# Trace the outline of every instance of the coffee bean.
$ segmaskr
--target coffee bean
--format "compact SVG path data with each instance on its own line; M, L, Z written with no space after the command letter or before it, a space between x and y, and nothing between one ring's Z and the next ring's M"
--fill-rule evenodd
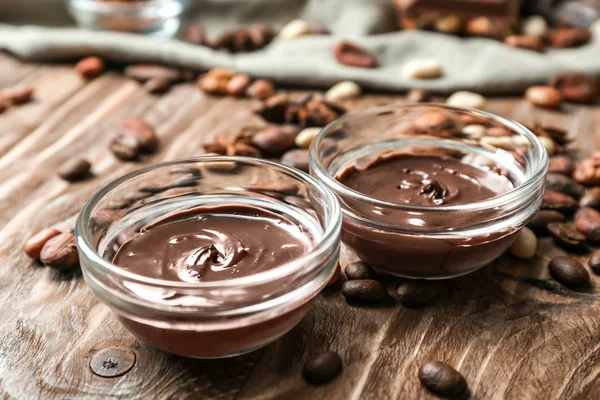
M563 155L558 155L556 156L550 157L549 162L548 173L555 173L570 176L573 172L575 168L575 163L569 156Z
M585 192L585 187L573 179L564 175L559 174L555 174L549 173L546 177L546 190L562 193L570 196L575 199L579 199Z
M374 55L373 55L365 49L349 41L341 40L336 43L333 52L336 59L339 63L348 66L360 68L374 68L378 66L378 62Z
M92 79L102 74L105 70L105 66L103 60L98 57L87 57L82 59L75 65L74 69L84 78L88 79Z
M549 41L552 46L556 48L570 48L579 46L583 45L587 43L591 40L591 34L589 30L584 28L566 28L559 28L550 34Z
M361 94L361 90L360 86L356 83L352 81L343 81L338 83L329 89L325 94L325 99L328 101L338 101L345 100L357 97Z
M9 101L16 105L24 104L28 102L32 99L34 92L34 88L30 86L21 85L3 90L3 96Z
M483 109L486 104L486 99L482 96L478 94L473 92L463 91L458 91L449 96L446 102L449 106L462 108L475 109Z
M345 267L344 272L348 280L356 280L375 279L376 275L375 271L367 264L361 261L356 261L358 262L353 262L349 264Z
M264 128L253 135L252 140L252 144L257 147L266 154L275 155L281 154L294 147L296 137L299 133L298 127L294 125L283 125L281 126L272 126Z
M554 222L566 222L566 217L558 211L548 210L540 210L532 219L526 226L533 231L537 235L543 236L549 234L547 227L548 224Z
M146 81L143 86L146 91L152 94L162 94L168 92L172 86L172 82L167 79L159 77L155 77L157 78L152 78Z
M537 36L519 35L509 35L504 39L504 43L509 46L540 52L543 52L544 48L544 42L542 38Z
M584 195L580 198L580 207L588 207L593 208L600 211L600 187L595 187L586 191Z
M71 182L83 179L89 174L91 168L91 164L88 160L81 158L74 158L65 162L58 170L58 175L62 178L66 180Z
M243 97L245 94L251 82L250 76L246 74L236 74L227 82L226 86L226 90L227 94L237 97Z
M533 231L526 227L522 228L517 237L509 249L512 254L517 257L524 260L532 258L535 256L537 249L537 238Z
M275 95L275 89L274 85L270 82L266 80L257 80L251 84L248 88L246 92L246 96L254 99L261 100L265 100L270 97Z
M428 362L419 369L418 376L421 382L428 390L444 396L452 397L456 397L464 393L467 388L467 383L465 379L461 374L448 364L438 361L431 362Z
M295 144L300 148L309 148L311 143L317 135L321 132L321 128L317 127L311 127L305 128L299 132L295 139Z
M586 236L589 242L595 244L600 244L600 212L592 208L585 207L578 210L576 214L574 219L575 227Z
M570 257L564 256L560 256L551 260L548 266L551 275L555 279L566 286L575 288L587 285L590 283L590 277L589 273L581 263Z
M545 210L553 210L558 211L562 213L569 214L574 212L579 206L578 202L572 197L563 193L546 190L544 194L543 200L541 208Z
M573 177L576 181L585 185L600 185L600 159L589 158L584 160L583 160L578 163L574 172Z
M42 249L40 255L40 261L45 265L60 271L66 271L71 269L78 264L78 256L76 243L74 235L71 233L62 233L47 240Z
M438 58L423 58L409 61L402 67L401 74L406 79L435 79L441 77L444 73L443 67Z
M406 97L406 101L410 103L421 103L430 101L431 96L430 95L425 89L412 89L407 93Z
M281 158L281 163L288 166L295 168L308 173L309 171L309 162L308 149L293 149L284 153Z
M525 94L525 98L532 104L539 107L553 109L557 109L561 107L562 103L562 96L558 90L550 86L531 86L526 90Z
M342 287L342 294L349 300L375 303L384 301L388 298L388 294L384 285L378 281L367 279L362 279L360 280L350 280L344 283Z
M600 250L596 250L591 256L589 261L589 265L591 269L595 274L600 275Z
M593 76L580 72L566 72L554 76L550 79L549 84L558 90L561 94L564 100L576 103L588 104L594 102L600 93L600 82Z
M126 67L124 71L124 75L140 82L144 82L154 78L159 78L164 79L172 83L181 79L181 73L178 69L159 65L147 64L139 64Z
M50 239L62 233L58 229L52 228L46 228L36 234L26 241L23 247L23 249L29 258L36 260L39 260L42 249L46 242Z
M342 370L342 361L340 356L334 351L326 351L316 355L309 359L305 364L303 368L303 376L310 384L318 384L330 381L339 375Z
M434 282L422 280L412 280L400 284L397 289L397 293L400 303L407 307L420 307L432 304L436 301L438 294L438 288L436 283Z
M578 252L586 251L588 248L585 235L577 230L573 225L562 222L552 222L547 225L547 228L555 243L566 250Z

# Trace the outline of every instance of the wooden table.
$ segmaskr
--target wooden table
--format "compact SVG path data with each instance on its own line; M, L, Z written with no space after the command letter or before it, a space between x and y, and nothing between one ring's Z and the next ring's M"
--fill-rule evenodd
M571 291L548 277L548 259L563 252L542 238L536 259L524 263L506 255L493 264L468 276L447 282L447 295L436 305L422 309L409 309L399 306L372 308L349 306L335 286L323 292L307 317L294 330L261 351L226 360L193 360L166 354L134 339L94 297L79 274L62 275L29 260L21 250L24 241L46 225L70 230L81 207L93 193L114 179L143 165L139 163L122 163L106 149L115 125L126 116L141 116L155 127L161 141L161 151L143 164L202 154L201 144L217 133L232 135L242 126L262 122L250 112L248 100L206 97L190 84L182 84L160 97L147 94L138 84L113 71L86 83L67 65L40 65L24 63L0 53L0 88L24 82L37 88L34 102L0 114L0 393L9 398L183 398L238 399L263 398L296 399L341 399L434 398L419 383L416 370L427 360L441 360L452 364L467 378L472 398L551 399L599 399L600 395L600 303L597 289L584 292ZM584 155L600 147L600 109L569 106L565 113L534 109L521 99L491 99L487 109L504 116L568 128L578 136L575 145ZM312 354L328 349L339 352L344 362L343 374L327 385L310 387L301 377L302 364ZM135 351L135 365L124 376L101 379L90 370L90 357L110 345ZM75 154L90 159L97 177L74 185L56 177L57 166ZM348 104L351 110L402 100L399 96L369 95ZM344 251L341 263L346 264L351 256ZM594 277L596 288L600 285L600 277Z

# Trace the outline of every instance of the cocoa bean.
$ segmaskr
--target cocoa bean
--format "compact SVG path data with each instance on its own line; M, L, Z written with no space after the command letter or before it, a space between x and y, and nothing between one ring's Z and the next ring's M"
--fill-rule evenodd
M576 200L572 197L562 193L545 190L547 191L544 194L543 200L541 208L544 210L551 210L558 211L565 214L569 214L574 212L579 206Z
M555 75L550 79L549 84L558 90L561 94L564 100L576 103L588 104L594 102L600 93L600 82L593 76L578 71L576 72L567 72Z
M580 208L575 215L574 221L575 223L575 227L586 236L589 242L593 244L600 244L600 212L588 207Z
M364 68L375 68L378 64L377 59L370 52L355 44L347 41L342 40L337 42L333 50L334 55L337 61L341 64L353 67Z

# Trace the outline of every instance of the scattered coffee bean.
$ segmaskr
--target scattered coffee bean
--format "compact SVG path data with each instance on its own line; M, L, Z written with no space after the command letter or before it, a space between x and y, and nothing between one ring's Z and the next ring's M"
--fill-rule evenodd
M444 73L443 67L438 58L425 58L423 59L417 59L407 62L402 69L402 76L407 79L435 79L441 77Z
M564 100L576 103L588 104L595 101L600 93L600 82L593 76L580 72L566 72L554 76L549 80L549 85L557 89L560 93Z
M581 161L577 164L576 168L573 174L573 177L576 181L585 185L600 185L600 158L596 158L592 157Z
M549 41L552 46L556 48L568 48L577 47L588 43L591 38L591 34L589 30L584 28L573 28L563 27L565 28L560 28L551 33L549 37Z
M581 197L580 202L580 207L589 207L600 211L600 187L595 187L590 189Z
M62 233L47 240L42 249L40 255L40 261L47 266L62 271L66 271L75 267L78 263L78 256L76 243L74 235L71 233Z
M306 128L299 132L295 139L295 144L300 148L309 148L311 143L314 139L320 132L322 128L314 127Z
M533 231L526 227L522 228L517 237L509 249L510 252L515 256L521 259L526 260L534 257L536 253L537 249L537 238Z
M408 92L406 97L406 101L410 103L421 103L430 101L431 96L430 95L425 89L413 89Z
M144 82L154 78L159 78L167 80L172 83L181 79L181 73L178 69L159 65L147 64L139 64L135 65L131 65L126 67L124 71L124 75L140 82Z
M274 85L270 82L266 80L257 80L251 84L248 88L246 92L246 96L254 99L261 100L265 100L270 97L275 95L275 89Z
M397 289L397 293L400 303L407 307L423 307L432 304L437 300L438 292L437 283L423 280L411 280L400 284Z
M574 212L579 206L578 202L572 197L563 193L546 190L544 194L543 200L541 208L545 210L553 210L558 211L565 214L569 214Z
M564 175L560 174L549 173L546 177L546 190L562 193L570 196L578 200L585 192L585 187L573 179Z
M553 109L557 109L561 107L562 103L562 96L558 90L550 86L531 86L526 90L525 94L525 98L532 104L539 107Z
M360 280L350 280L345 282L342 286L342 293L346 298L348 300L375 303L384 301L388 298L388 294L386 288L382 283L375 280L365 279Z
M36 260L39 260L42 249L46 242L50 239L62 233L58 229L52 228L46 228L36 234L26 241L23 247L23 249L29 258Z
M91 168L91 164L88 160L81 158L74 158L65 162L58 170L58 175L65 180L73 182L74 181L80 180L88 176Z
M88 79L92 79L102 74L105 70L105 66L103 60L98 57L86 57L81 60L75 65L74 69L84 78Z
M575 163L569 156L563 155L558 155L556 156L550 157L549 162L548 173L555 173L570 176L573 172L575 168Z
M367 264L361 261L359 261L348 264L344 270L344 272L348 280L356 280L375 279L376 275L375 271Z
M585 235L590 243L600 245L600 212L592 208L584 207L579 209L575 215L574 222L577 229Z
M288 166L299 169L304 172L309 172L309 158L307 149L293 149L284 153L281 158L281 163Z
M540 210L526 226L533 231L537 235L543 236L549 234L547 227L548 224L554 222L566 222L566 217L558 211L548 210Z
M465 91L459 91L454 93L447 99L446 104L455 107L473 109L483 109L486 104L486 99L482 96L476 93Z
M161 94L165 93L169 91L172 85L172 81L162 78L158 77L156 78L152 78L146 81L143 86L146 91L152 94Z
M600 250L596 250L592 255L590 258L589 263L590 268L596 275L600 275Z
M521 26L521 32L525 35L532 36L545 37L548 31L548 24L545 19L545 18L539 15L535 15L529 17L524 20Z
M518 35L511 35L504 38L504 43L509 46L540 52L543 52L544 48L544 42L542 38L538 36Z
M320 384L331 380L338 376L342 370L342 361L340 356L334 351L326 351L310 358L303 367L303 376L310 384Z
M236 74L227 82L226 87L226 94L237 97L242 97L245 95L248 88L251 82L250 76L246 74Z
M339 63L348 66L360 68L376 68L378 65L377 59L367 50L353 43L344 40L340 40L335 45L333 52L336 59Z
M14 104L18 105L22 104L27 103L32 99L34 92L34 87L22 85L2 90L4 98Z
M338 83L329 89L325 94L325 99L328 101L339 101L353 98L358 97L361 93L361 89L359 85L352 81L343 81Z
M551 276L558 281L566 286L575 288L587 285L590 283L590 274L580 262L570 257L564 256L560 256L551 260L548 266Z
M588 248L585 235L577 230L573 225L563 222L552 222L547 225L547 228L555 243L566 250L578 252L586 251Z
M140 153L153 153L158 148L158 140L152 128L147 123L140 119L136 118L131 118L121 122L117 129L116 133L110 144L110 149L119 159L126 160L132 160L137 158Z
M311 25L306 21L300 19L296 19L289 22L289 23L282 27L277 36L278 39L282 39L286 40L290 39L294 39L310 34L311 30Z
M418 376L421 382L428 390L444 396L452 397L456 397L464 393L467 388L467 383L465 379L461 374L448 364L438 361L431 362L428 362L419 369Z
M252 144L257 147L266 154L275 155L281 154L293 148L295 143L295 140L299 133L298 127L294 125L282 125L280 126L269 126L255 133L252 137Z
M209 70L205 75L200 77L197 82L197 86L206 93L211 94L219 95L223 95L227 94L227 85L234 75L231 71L225 68L214 68Z

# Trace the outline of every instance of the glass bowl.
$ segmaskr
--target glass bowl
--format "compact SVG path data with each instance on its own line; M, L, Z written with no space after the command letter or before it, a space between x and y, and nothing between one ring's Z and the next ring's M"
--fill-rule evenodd
M84 207L78 219L75 230L83 276L97 297L113 311L124 326L138 338L166 351L184 356L202 358L219 358L245 353L261 347L277 339L296 325L309 310L314 298L329 281L337 266L340 243L341 211L334 195L319 182L303 172L270 161L241 157L206 156L158 164L123 176L99 191ZM254 206L283 216L305 229L313 239L314 248L302 256L276 268L244 277L208 282L184 282L164 280L138 275L110 263L120 245L134 236L145 226L175 212L211 205L241 205Z
M342 241L363 260L381 272L408 278L440 279L463 275L482 267L497 258L512 244L518 232L536 213L542 203L548 159L547 152L541 142L535 135L520 124L485 112L455 108L434 104L393 105L370 109L343 117L324 128L312 143L309 156L311 173L335 193L341 204L343 216ZM352 190L335 178L351 165L367 164L382 154L402 153L440 155L455 158L482 168L495 168L512 181L514 188L495 197L467 204L420 207L380 200Z
M180 17L188 4L188 0L149 0L127 1L85 0L67 0L68 9L79 25L87 29L100 30L110 30L126 32L152 34L158 36L170 37L176 33L180 25Z

